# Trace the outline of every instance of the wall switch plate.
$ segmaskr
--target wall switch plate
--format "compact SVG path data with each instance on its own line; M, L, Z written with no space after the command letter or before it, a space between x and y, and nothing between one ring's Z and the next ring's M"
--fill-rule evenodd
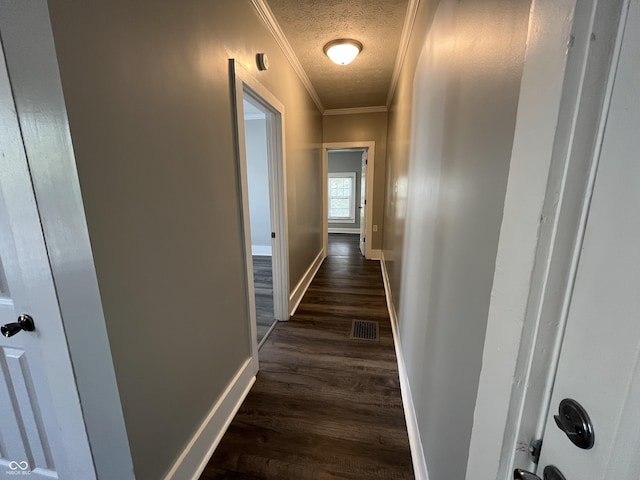
M372 226L373 232L377 232L378 230L378 226L376 225L374 225Z

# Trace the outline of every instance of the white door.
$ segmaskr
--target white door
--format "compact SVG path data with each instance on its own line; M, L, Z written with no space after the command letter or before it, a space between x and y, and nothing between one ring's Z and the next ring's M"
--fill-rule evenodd
M95 479L95 474L61 319L36 203L8 76L4 55L0 55L0 185L0 325L15 323L20 315L28 314L34 318L35 331L21 331L8 338L0 335L0 476L28 475L32 478Z
M368 159L368 152L365 150L362 155L361 176L361 180L360 185L361 191L359 208L360 226L360 239L359 243L361 254L365 257L366 228L366 175Z
M546 425L538 473L542 477L545 466L555 465L568 480L590 479L638 480L640 469L640 52L640 0L632 0L628 17L594 186L560 358ZM591 449L578 448L556 424L554 418L563 399L573 399L583 406L592 422L595 442Z

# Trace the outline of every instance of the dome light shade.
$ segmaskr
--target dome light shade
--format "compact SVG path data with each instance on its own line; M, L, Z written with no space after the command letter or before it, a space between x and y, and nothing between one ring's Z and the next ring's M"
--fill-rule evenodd
M335 63L339 65L346 65L350 63L355 59L362 49L363 47L361 43L355 40L347 39L340 39L338 40L333 40L325 45L324 50L327 56Z

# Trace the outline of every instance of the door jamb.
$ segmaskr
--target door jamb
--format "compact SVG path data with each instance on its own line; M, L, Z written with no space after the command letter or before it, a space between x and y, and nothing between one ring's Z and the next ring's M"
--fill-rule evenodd
M242 223L244 242L246 278L250 327L252 336L252 353L257 365L256 316L251 245L246 154L245 145L244 112L243 101L246 94L268 111L266 118L267 140L267 152L269 168L269 180L271 227L275 235L273 241L273 252L274 312L276 320L285 321L289 319L288 219L286 197L286 169L284 128L285 122L285 112L284 105L240 64L232 58L229 62L236 143L236 153L239 185L238 190L241 206Z
M375 158L375 141L356 141L354 142L331 142L323 143L322 148L322 173L323 183L322 190L323 212L323 256L326 257L328 252L328 150L339 149L364 149L368 150L367 168L365 218L366 225L365 228L365 259L372 259L373 254L372 250L372 237L374 180Z
M541 437L546 415L567 313L604 128L620 40L620 13L625 11L628 0L579 2L567 0L560 3L543 1L532 4L530 27L544 18L549 32L530 32L523 76L504 213L500 236L493 289L467 470L467 478L489 477L510 478L514 465L535 470L535 464L527 463L527 448L530 441ZM537 78L545 77L546 89L537 89ZM539 168L533 173L530 162L536 162ZM571 43L568 56L565 49L570 37ZM546 99L540 100L540 91L545 91ZM597 35L598 44L592 39L592 31ZM541 70L553 73L541 76Z

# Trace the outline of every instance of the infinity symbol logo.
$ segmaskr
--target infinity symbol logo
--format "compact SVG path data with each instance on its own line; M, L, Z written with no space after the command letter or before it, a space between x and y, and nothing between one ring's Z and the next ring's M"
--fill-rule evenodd
M14 471L19 469L24 471L28 469L30 467L29 466L28 462L24 461L20 462L13 461L9 462L9 468Z

